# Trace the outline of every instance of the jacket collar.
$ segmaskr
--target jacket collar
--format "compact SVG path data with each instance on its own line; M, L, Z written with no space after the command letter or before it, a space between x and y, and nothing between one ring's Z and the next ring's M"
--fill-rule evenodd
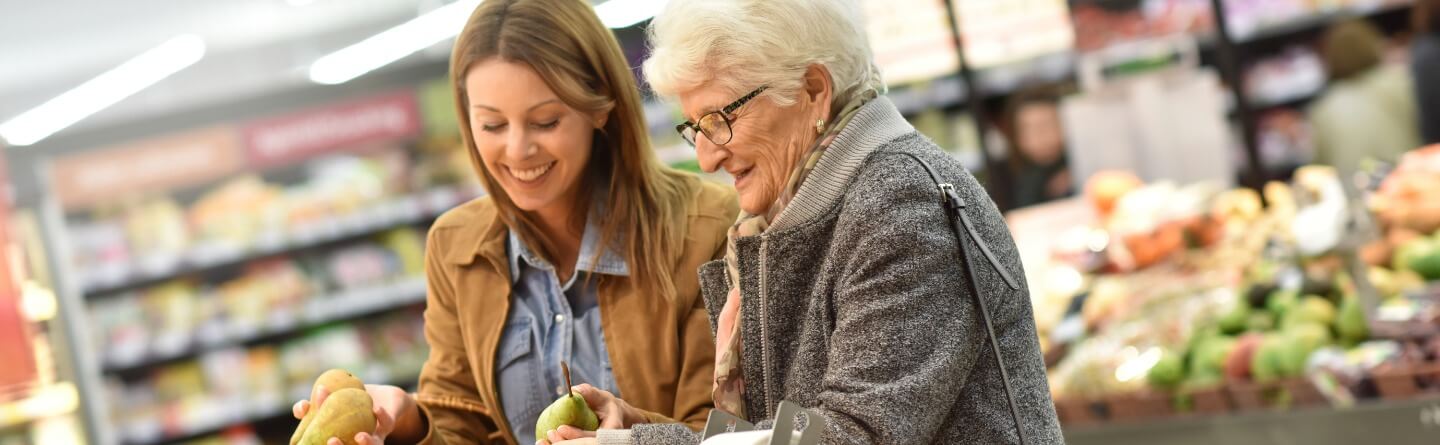
M457 240L473 240L473 246L455 246L446 249L445 261L452 264L463 266L473 265L477 258L485 258L502 270L506 260L506 235L508 231L490 197L482 197L470 214L457 218L479 222L478 224L462 224L451 226L455 230L469 233L451 238Z
M844 196L852 179L856 176L869 155L882 145L915 130L886 96L880 96L864 105L837 136L835 140L821 157L790 203L775 220L767 231L773 232L809 222L829 212Z

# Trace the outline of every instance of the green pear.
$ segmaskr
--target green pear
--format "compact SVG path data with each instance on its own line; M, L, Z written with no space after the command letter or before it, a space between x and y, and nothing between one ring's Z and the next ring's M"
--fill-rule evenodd
M1184 361L1182 356L1171 351L1165 350L1162 354L1161 358L1150 370L1148 374L1148 380L1153 387L1164 389L1173 389L1180 385L1185 379Z
M1345 296L1338 312L1335 327L1340 339L1347 345L1354 345L1369 338L1369 326L1358 297L1353 295Z
M595 431L600 427L597 415L588 405L583 397L572 390L569 394L562 396L542 411L536 423L536 441L545 440L547 432L557 429L561 426L567 425L587 431ZM562 361L561 366L566 382L566 388L571 387L570 377L567 365Z

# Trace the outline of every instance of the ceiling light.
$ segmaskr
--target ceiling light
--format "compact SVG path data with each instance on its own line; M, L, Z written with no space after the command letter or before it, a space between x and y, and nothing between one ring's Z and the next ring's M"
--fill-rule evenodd
M610 0L595 7L596 13L607 27L614 29L618 29L631 26L653 17L667 4L669 0Z
M206 45L200 37L193 35L181 35L145 52L98 76L0 125L0 135L10 144L20 146L30 145L43 139L138 92L199 61L205 55Z
M340 84L370 72L444 40L454 37L462 29L471 13L482 0L460 0L441 7L354 44L322 57L312 64L309 70L309 78L316 83L327 84Z

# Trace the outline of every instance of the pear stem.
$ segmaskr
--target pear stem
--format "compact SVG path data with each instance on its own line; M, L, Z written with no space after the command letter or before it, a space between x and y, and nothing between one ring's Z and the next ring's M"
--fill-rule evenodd
M570 372L567 363L562 360L561 365L562 371L565 381L566 388L573 394L573 386L571 385L571 381Z

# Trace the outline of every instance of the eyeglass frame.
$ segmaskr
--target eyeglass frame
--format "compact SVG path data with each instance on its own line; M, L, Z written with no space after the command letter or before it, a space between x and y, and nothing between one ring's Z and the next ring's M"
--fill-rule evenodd
M761 86L719 110L709 112L701 116L694 122L688 120L676 125L675 130L693 147L697 146L695 140L686 137L685 130L690 129L698 134L702 134L714 144L724 146L734 138L733 125L734 118L730 115L766 90L769 86ZM718 142L713 139L708 132L703 131L697 124L713 114L718 114L730 130L730 138L723 142Z

